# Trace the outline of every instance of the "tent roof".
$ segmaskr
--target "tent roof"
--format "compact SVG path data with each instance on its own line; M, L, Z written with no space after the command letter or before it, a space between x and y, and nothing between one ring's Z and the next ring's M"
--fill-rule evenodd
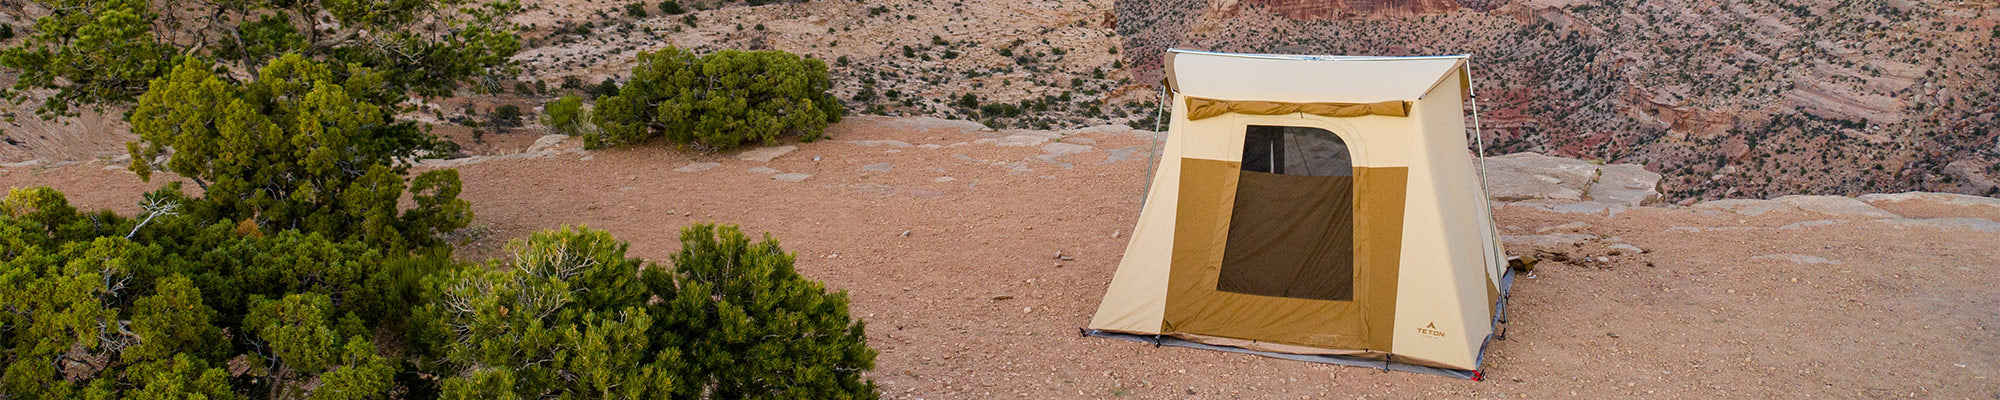
M1451 72L1463 73L1464 55L1403 57L1284 55L1224 53L1171 49L1166 63L1168 85L1173 90L1189 96L1229 100L1256 100L1298 102L1349 102L1364 103L1396 100L1417 101Z

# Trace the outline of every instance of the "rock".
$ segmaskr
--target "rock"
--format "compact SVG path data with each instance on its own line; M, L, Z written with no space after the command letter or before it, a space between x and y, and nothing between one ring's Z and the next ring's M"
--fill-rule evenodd
M1598 178L1588 187L1587 194L1591 201L1636 206L1659 204L1664 198L1660 186L1662 174L1645 170L1642 166L1634 164L1611 164L1598 168Z
M1748 216L1755 216L1775 211L1794 210L1798 209L1792 205L1771 200L1755 199L1724 199L1704 202L1692 205L1693 209L1733 213Z
M866 165L861 167L864 171L882 173L890 172L895 166L891 163L882 162L884 163L875 163Z
M1537 234L1558 230L1578 230L1592 227L1589 223L1578 221L1552 226L1542 227L1535 230Z
M1626 254L1641 254L1646 252L1645 250L1639 247L1629 244L1619 243L1621 244L1615 244L1608 247L1610 249L1619 251Z
M694 162L676 169L673 171L686 173L699 172L709 170L720 166L720 163L712 162Z
M1768 254L1750 257L1754 260L1777 260L1786 261L1803 264L1842 264L1842 262L1835 260L1830 260L1822 257L1816 256L1797 254Z
M1053 139L1047 135L1027 134L1016 134L997 139L993 144L1003 147L1030 147L1039 146Z
M945 130L954 130L969 133L991 129L975 121L959 120L952 120L933 117L917 117L893 118L858 116L862 119L870 118L885 119L884 124L901 128L905 130L930 130L934 129Z
M900 148L905 148L912 147L911 143L895 140L862 140L858 141L853 141L849 142L857 145L873 147L876 146L884 146Z
M38 159L33 159L24 161L11 163L0 164L0 167L9 168L13 168L32 167L42 165L45 161Z
M1836 216L1866 217L1871 218L1897 218L1897 215L1875 207L1856 199L1842 196L1812 195L1793 195L1776 198L1775 201L1787 204L1803 210Z
M549 134L540 137L529 147L523 153L542 155L552 154L566 150L563 143L571 137L569 135Z
M764 166L757 166L748 169L748 172L767 175L772 174L776 174L782 171L776 169Z
M1536 153L1516 153L1502 156L1487 157L1485 161L1487 191L1492 198L1505 201L1516 201L1536 199L1545 199L1574 201L1582 200L1584 192L1595 177L1597 166L1575 159L1548 156Z
M766 147L749 150L738 154L737 158L741 160L759 162L768 162L776 158L797 150L797 146L787 145L782 146Z
M952 182L956 180L955 178L948 176L942 176L931 180L934 182L939 183L943 183Z
M803 173L785 173L783 174L777 174L772 176L772 179L787 182L801 182L811 177L811 174Z
M1893 194L1870 194L1859 196L1858 200L1873 203L1891 202L1898 203L1909 201L1915 201L1941 204L1967 206L1985 206L2000 207L2000 198L1984 197L1950 193L1916 192L1905 192Z
M1014 296L1008 295L998 295L993 297L990 299L997 301L1006 300L1014 298Z
M1550 235L1501 235L1502 243L1508 245L1526 245L1551 247L1574 246L1595 239L1593 235L1579 234L1554 234Z
M1922 219L1908 218L1900 218L1883 220L1881 221L1897 228L1918 227L1925 227L1950 230L1970 230L1993 233L2000 233L2000 223L1989 219L1960 217L1962 218L1926 218Z
M1549 200L1537 200L1523 202L1505 203L1506 207L1522 207L1539 209L1550 212L1565 214L1581 214L1614 216L1629 209L1626 205L1591 202L1561 202Z
M944 146L936 144L923 144L915 146L921 149L932 150L944 148Z
M1041 149L1047 153L1057 155L1066 155L1091 151L1094 149L1092 146L1060 142L1053 142L1042 146Z
M1822 220L1815 220L1792 223L1779 228L1782 229L1794 230L1822 226L1836 225L1848 222L1845 220L1836 220L1824 219Z

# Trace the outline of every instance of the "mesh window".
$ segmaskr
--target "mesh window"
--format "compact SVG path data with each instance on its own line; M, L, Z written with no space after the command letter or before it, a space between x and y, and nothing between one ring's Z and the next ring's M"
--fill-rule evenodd
M1242 165L1217 290L1234 293L1304 299L1349 301L1353 300L1352 229L1352 167L1347 145L1331 132L1318 128L1255 125L1247 127Z

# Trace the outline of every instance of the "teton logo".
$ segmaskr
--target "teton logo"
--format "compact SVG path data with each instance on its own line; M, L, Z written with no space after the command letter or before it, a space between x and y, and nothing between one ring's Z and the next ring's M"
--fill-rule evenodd
M1445 336L1444 332L1437 329L1434 322L1430 322L1424 327L1416 329L1422 335L1441 338Z

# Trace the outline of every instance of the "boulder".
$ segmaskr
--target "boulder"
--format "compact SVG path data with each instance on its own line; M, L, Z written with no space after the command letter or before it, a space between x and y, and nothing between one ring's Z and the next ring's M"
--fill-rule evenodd
M1792 195L1777 198L1775 201L1793 206L1806 211L1835 216L1873 218L1895 218L1899 216L1856 199L1842 196L1818 195Z

